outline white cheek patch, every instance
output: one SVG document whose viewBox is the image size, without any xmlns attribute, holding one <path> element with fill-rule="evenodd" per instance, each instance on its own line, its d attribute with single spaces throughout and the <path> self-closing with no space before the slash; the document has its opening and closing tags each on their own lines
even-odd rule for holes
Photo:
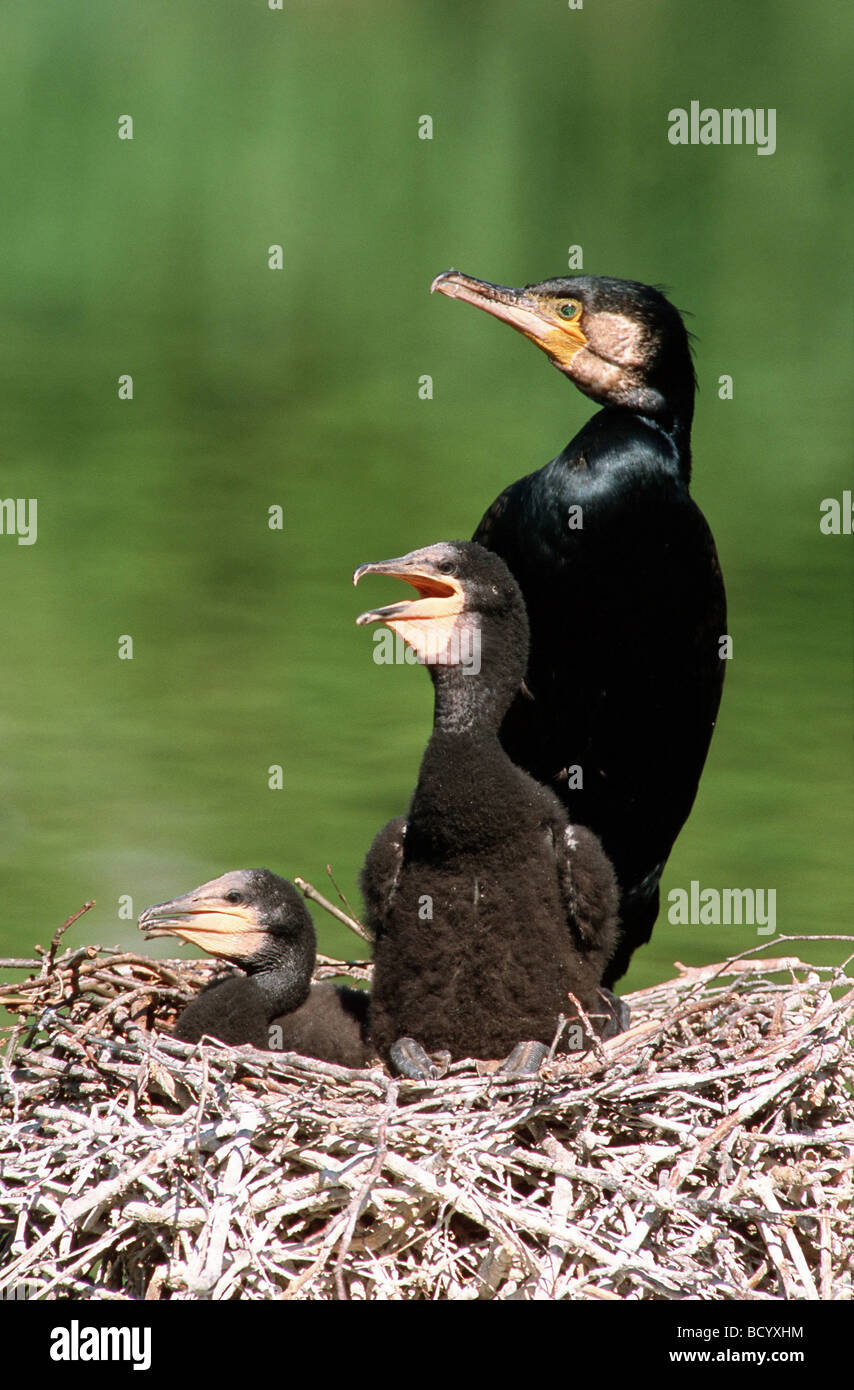
<svg viewBox="0 0 854 1390">
<path fill-rule="evenodd" d="M 623 367 L 641 367 L 649 360 L 651 346 L 648 333 L 643 325 L 619 313 L 600 312 L 596 314 L 588 332 L 589 346 L 596 354 Z"/>
<path fill-rule="evenodd" d="M 581 388 L 591 391 L 599 398 L 606 398 L 619 402 L 627 398 L 627 381 L 625 367 L 605 361 L 589 349 L 585 349 L 575 357 L 573 365 L 573 378 Z"/>
</svg>

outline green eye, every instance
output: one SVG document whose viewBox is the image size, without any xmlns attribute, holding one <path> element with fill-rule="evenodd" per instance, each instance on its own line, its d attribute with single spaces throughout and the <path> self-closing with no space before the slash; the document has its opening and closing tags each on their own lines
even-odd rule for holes
<svg viewBox="0 0 854 1390">
<path fill-rule="evenodd" d="M 581 312 L 581 304 L 576 301 L 572 300 L 564 303 L 560 306 L 559 313 L 562 318 L 569 320 L 577 318 Z"/>
</svg>

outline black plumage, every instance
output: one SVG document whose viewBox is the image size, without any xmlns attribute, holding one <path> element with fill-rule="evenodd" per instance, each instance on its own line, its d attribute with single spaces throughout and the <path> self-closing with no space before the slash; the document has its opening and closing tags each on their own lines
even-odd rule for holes
<svg viewBox="0 0 854 1390">
<path fill-rule="evenodd" d="M 185 1009 L 174 1026 L 177 1037 L 197 1043 L 205 1034 L 232 1045 L 250 1044 L 261 1049 L 293 1052 L 350 1067 L 365 1066 L 373 1054 L 367 1040 L 369 996 L 363 991 L 325 982 L 312 986 L 311 979 L 316 957 L 316 934 L 303 898 L 294 885 L 265 869 L 231 871 L 179 898 L 145 909 L 138 922 L 149 937 L 170 935 L 189 942 L 240 967 L 240 972 L 207 986 Z"/>
<path fill-rule="evenodd" d="M 434 724 L 407 817 L 391 820 L 375 839 L 361 876 L 367 919 L 375 937 L 370 1036 L 386 1061 L 401 1038 L 410 1038 L 427 1051 L 448 1051 L 453 1058 L 501 1058 L 523 1040 L 551 1044 L 560 1015 L 578 1020 L 570 992 L 598 1022 L 601 1031 L 615 1031 L 612 1002 L 598 988 L 615 939 L 616 887 L 613 871 L 596 838 L 584 828 L 571 826 L 558 798 L 510 761 L 497 738 L 501 722 L 524 673 L 528 640 L 527 618 L 519 589 L 502 560 L 472 542 L 436 544 L 396 560 L 362 566 L 354 578 L 368 573 L 392 575 L 410 582 L 421 597 L 362 614 L 359 623 L 382 621 L 401 634 L 430 670 L 435 692 Z M 574 1028 L 564 1042 L 579 1047 Z"/>
<path fill-rule="evenodd" d="M 501 740 L 514 761 L 559 793 L 572 819 L 595 830 L 614 865 L 621 888 L 621 939 L 604 975 L 610 985 L 625 972 L 634 949 L 649 939 L 658 913 L 660 873 L 694 800 L 717 714 L 725 669 L 720 643 L 727 629 L 724 587 L 711 531 L 689 493 L 695 380 L 687 333 L 679 313 L 658 290 L 635 282 L 578 275 L 510 290 L 450 271 L 438 277 L 432 288 L 480 307 L 530 337 L 568 378 L 602 407 L 551 463 L 511 484 L 485 513 L 474 539 L 503 557 L 522 588 L 531 624 L 531 653 L 525 681 L 502 726 Z"/>
</svg>

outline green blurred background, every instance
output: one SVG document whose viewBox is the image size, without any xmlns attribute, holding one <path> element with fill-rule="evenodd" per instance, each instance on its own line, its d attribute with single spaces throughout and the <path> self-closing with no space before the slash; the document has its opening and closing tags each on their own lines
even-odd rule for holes
<svg viewBox="0 0 854 1390">
<path fill-rule="evenodd" d="M 5 772 L 0 831 L 5 908 L 0 953 L 28 953 L 89 896 L 98 903 L 67 940 L 138 945 L 135 923 L 118 918 L 120 894 L 139 910 L 230 868 L 263 865 L 324 884 L 326 862 L 356 904 L 359 867 L 375 830 L 406 807 L 430 724 L 431 688 L 423 671 L 374 665 L 371 635 L 353 626 L 364 597 L 349 586 L 355 564 L 468 534 L 504 485 L 553 456 L 595 408 L 513 332 L 427 291 L 432 276 L 449 266 L 512 284 L 565 273 L 569 245 L 582 245 L 585 270 L 664 284 L 691 319 L 699 379 L 694 492 L 716 535 L 728 588 L 734 648 L 719 725 L 695 810 L 668 865 L 663 887 L 776 887 L 779 930 L 842 932 L 851 928 L 850 538 L 819 533 L 819 502 L 849 486 L 851 211 L 848 138 L 851 44 L 844 6 L 736 0 L 590 0 L 577 12 L 560 0 L 288 3 L 129 3 L 5 0 L 0 20 L 3 214 L 0 222 L 3 496 L 39 498 L 39 542 L 30 548 L 0 536 L 2 683 L 0 722 Z M 704 105 L 777 108 L 777 151 L 669 145 L 666 113 L 695 99 Z M 624 984 L 637 987 L 672 973 L 672 961 L 703 962 L 759 943 L 752 928 L 674 928 L 664 918 Z M 358 956 L 357 939 L 319 915 L 322 949 Z M 133 375 L 134 401 L 117 399 L 119 374 Z M 284 270 L 267 269 L 267 247 L 284 246 Z M 117 660 L 119 635 L 134 637 L 134 660 Z M 134 141 L 116 138 L 120 115 L 134 117 Z M 284 530 L 267 529 L 269 505 L 284 507 Z M 734 376 L 734 400 L 718 400 L 720 374 Z M 267 767 L 282 764 L 284 789 L 268 790 Z M 433 116 L 433 141 L 417 138 L 420 115 Z M 421 374 L 433 376 L 434 399 L 417 398 Z"/>
</svg>

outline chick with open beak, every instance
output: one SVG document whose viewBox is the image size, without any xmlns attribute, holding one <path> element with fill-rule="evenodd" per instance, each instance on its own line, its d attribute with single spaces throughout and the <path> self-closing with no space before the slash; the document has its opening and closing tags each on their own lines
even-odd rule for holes
<svg viewBox="0 0 854 1390">
<path fill-rule="evenodd" d="M 419 597 L 363 612 L 358 623 L 382 622 L 399 633 L 429 667 L 435 694 L 433 729 L 407 816 L 389 822 L 374 840 L 361 877 L 368 921 L 375 940 L 370 1036 L 380 1055 L 405 1076 L 423 1078 L 433 1075 L 429 1052 L 496 1060 L 511 1054 L 506 1067 L 513 1072 L 536 1071 L 574 997 L 606 1027 L 615 1025 L 612 1001 L 597 989 L 615 938 L 616 886 L 612 869 L 594 836 L 570 825 L 556 796 L 513 764 L 499 743 L 500 724 L 523 679 L 529 644 L 527 617 L 520 590 L 503 560 L 474 542 L 451 542 L 429 547 L 394 560 L 360 566 L 353 580 L 369 574 L 406 580 Z M 477 632 L 480 641 L 477 666 L 464 665 L 462 634 Z"/>
<path fill-rule="evenodd" d="M 354 586 L 367 574 L 398 578 L 410 584 L 419 595 L 418 599 L 395 603 L 362 613 L 357 619 L 357 624 L 384 623 L 414 651 L 419 661 L 426 665 L 455 664 L 460 660 L 462 630 L 469 625 L 466 594 L 460 579 L 455 573 L 453 547 L 457 542 L 424 548 L 395 559 L 362 565 L 353 573 Z"/>
</svg>

